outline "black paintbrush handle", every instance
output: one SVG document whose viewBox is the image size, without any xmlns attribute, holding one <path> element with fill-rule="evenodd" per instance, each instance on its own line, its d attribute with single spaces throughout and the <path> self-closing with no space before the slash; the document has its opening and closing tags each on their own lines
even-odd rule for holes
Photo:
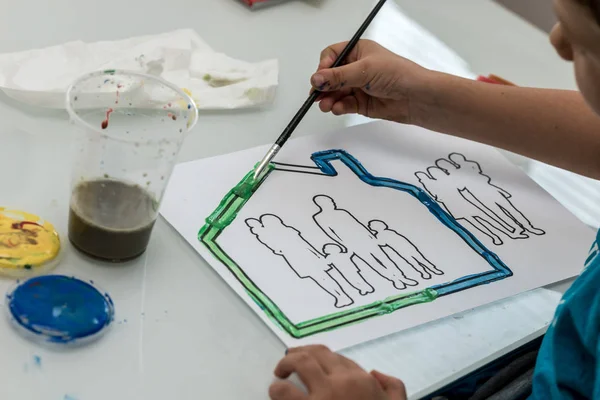
<svg viewBox="0 0 600 400">
<path fill-rule="evenodd" d="M 377 14 L 386 2 L 386 0 L 380 0 L 346 46 L 339 55 L 331 67 L 332 68 L 339 67 L 356 45 Z M 321 93 L 320 91 L 316 90 L 310 94 L 308 98 L 303 104 L 279 137 L 275 143 L 281 148 L 289 138 Z"/>
<path fill-rule="evenodd" d="M 354 35 L 339 55 L 331 67 L 332 68 L 339 67 L 346 58 L 354 48 L 364 33 L 378 13 L 383 6 L 387 0 L 380 0 Z"/>
<path fill-rule="evenodd" d="M 314 90 L 309 96 L 307 100 L 303 104 L 279 137 L 276 141 L 275 144 L 282 147 L 292 134 L 295 129 L 306 114 L 309 110 L 312 105 L 316 100 L 321 93 L 322 92 Z"/>
</svg>

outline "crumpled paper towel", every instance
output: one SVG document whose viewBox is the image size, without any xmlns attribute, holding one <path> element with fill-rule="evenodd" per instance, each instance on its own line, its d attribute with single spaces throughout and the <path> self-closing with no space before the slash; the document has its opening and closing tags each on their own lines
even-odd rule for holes
<svg viewBox="0 0 600 400">
<path fill-rule="evenodd" d="M 163 34 L 143 36 L 118 41 L 87 43 L 76 41 L 42 49 L 0 54 L 0 88 L 10 97 L 26 103 L 49 108 L 65 108 L 65 94 L 68 87 L 75 79 L 89 72 L 107 69 L 122 69 L 157 75 L 179 86 L 193 97 L 199 109 L 225 109 L 244 108 L 262 105 L 273 102 L 278 81 L 278 60 L 269 60 L 257 63 L 249 63 L 231 58 L 224 54 L 216 52 L 192 29 L 183 29 Z"/>
</svg>

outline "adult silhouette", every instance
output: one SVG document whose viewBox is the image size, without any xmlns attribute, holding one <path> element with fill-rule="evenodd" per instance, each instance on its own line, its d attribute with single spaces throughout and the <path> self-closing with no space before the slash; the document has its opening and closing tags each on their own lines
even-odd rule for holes
<svg viewBox="0 0 600 400">
<path fill-rule="evenodd" d="M 304 239 L 299 231 L 292 227 L 285 225 L 279 217 L 271 214 L 265 214 L 258 219 L 250 218 L 245 221 L 251 232 L 260 242 L 275 254 L 282 257 L 299 278 L 312 280 L 335 299 L 335 307 L 340 308 L 353 304 L 353 300 L 344 292 L 342 288 L 327 272 L 331 268 L 325 259 L 309 242 Z"/>
<path fill-rule="evenodd" d="M 313 198 L 314 203 L 319 207 L 319 211 L 313 215 L 313 219 L 323 232 L 335 242 L 345 248 L 348 253 L 359 258 L 366 263 L 380 275 L 391 282 L 397 290 L 404 289 L 408 286 L 414 286 L 419 283 L 407 277 L 404 274 L 379 246 L 376 238 L 371 231 L 346 210 L 338 208 L 333 198 L 325 195 L 318 195 Z"/>
<path fill-rule="evenodd" d="M 426 191 L 456 220 L 462 219 L 490 238 L 495 245 L 502 245 L 504 241 L 494 232 L 501 232 L 512 238 L 520 238 L 522 236 L 511 231 L 470 202 L 466 201 L 463 196 L 452 182 L 448 181 L 450 174 L 443 169 L 436 167 L 429 167 L 426 172 L 419 171 L 414 174 Z"/>
<path fill-rule="evenodd" d="M 452 153 L 448 157 L 456 167 L 456 174 L 460 177 L 464 177 L 458 181 L 465 181 L 461 185 L 460 189 L 469 191 L 475 200 L 474 205 L 479 208 L 487 214 L 501 220 L 505 223 L 512 227 L 514 231 L 529 232 L 536 235 L 542 235 L 546 233 L 543 230 L 535 227 L 523 213 L 509 200 L 513 196 L 509 192 L 498 186 L 492 183 L 491 177 L 483 173 L 480 164 L 474 161 L 467 159 L 464 155 L 457 153 Z"/>
</svg>

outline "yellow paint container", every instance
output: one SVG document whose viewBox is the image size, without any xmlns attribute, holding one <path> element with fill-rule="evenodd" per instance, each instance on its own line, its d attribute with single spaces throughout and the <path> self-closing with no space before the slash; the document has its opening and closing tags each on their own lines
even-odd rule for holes
<svg viewBox="0 0 600 400">
<path fill-rule="evenodd" d="M 10 210 L 0 207 L 0 274 L 12 277 L 23 277 L 41 274 L 50 270 L 58 264 L 61 247 L 61 243 L 59 235 L 52 224 L 35 215 L 22 211 Z"/>
</svg>

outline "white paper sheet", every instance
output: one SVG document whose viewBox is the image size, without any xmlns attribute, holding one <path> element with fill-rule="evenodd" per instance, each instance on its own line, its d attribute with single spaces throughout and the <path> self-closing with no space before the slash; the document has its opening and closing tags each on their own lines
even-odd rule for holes
<svg viewBox="0 0 600 400">
<path fill-rule="evenodd" d="M 182 29 L 161 34 L 141 36 L 115 41 L 103 41 L 91 43 L 75 41 L 47 48 L 0 54 L 0 88 L 9 96 L 17 100 L 38 106 L 53 108 L 65 108 L 65 91 L 74 80 L 89 72 L 108 69 L 125 69 L 159 76 L 187 90 L 194 99 L 199 109 L 229 109 L 259 106 L 273 101 L 278 83 L 278 61 L 274 60 L 252 63 L 234 59 L 214 50 L 192 29 Z"/>
<path fill-rule="evenodd" d="M 415 128 L 380 121 L 350 128 L 338 133 L 290 140 L 276 161 L 301 167 L 279 164 L 226 228 L 208 227 L 199 238 L 199 231 L 223 197 L 267 151 L 264 147 L 178 165 L 168 187 L 161 213 L 192 245 L 289 347 L 320 342 L 338 350 L 579 274 L 594 234 L 493 148 Z M 318 169 L 310 156 L 323 165 L 330 158 L 329 166 Z M 312 154 L 337 149 L 342 151 Z"/>
</svg>

